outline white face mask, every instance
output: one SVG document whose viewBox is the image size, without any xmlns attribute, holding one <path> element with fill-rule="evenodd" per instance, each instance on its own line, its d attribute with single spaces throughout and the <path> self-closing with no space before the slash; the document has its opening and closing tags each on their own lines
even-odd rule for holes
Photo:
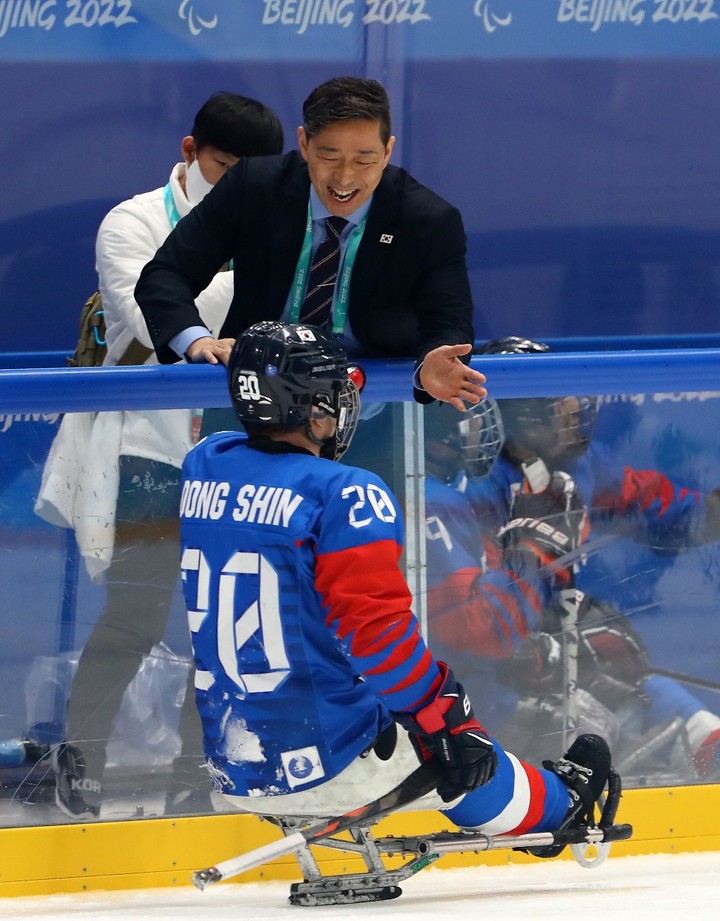
<svg viewBox="0 0 720 921">
<path fill-rule="evenodd" d="M 202 173 L 197 158 L 190 165 L 186 167 L 185 180 L 185 189 L 188 200 L 193 207 L 201 201 L 214 186 L 206 180 Z"/>
</svg>

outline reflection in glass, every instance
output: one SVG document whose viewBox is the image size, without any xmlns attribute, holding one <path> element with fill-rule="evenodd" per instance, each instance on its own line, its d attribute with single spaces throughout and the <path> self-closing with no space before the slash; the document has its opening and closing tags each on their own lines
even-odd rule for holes
<svg viewBox="0 0 720 921">
<path fill-rule="evenodd" d="M 682 397 L 683 410 L 657 396 L 613 400 L 598 413 L 599 400 L 582 397 L 498 401 L 506 439 L 484 477 L 463 459 L 460 448 L 473 447 L 450 412 L 432 406 L 425 410 L 426 540 L 428 566 L 428 619 L 431 647 L 437 656 L 449 660 L 466 686 L 481 721 L 507 747 L 529 760 L 558 757 L 569 733 L 593 731 L 608 737 L 627 785 L 706 782 L 720 777 L 720 676 L 716 668 L 720 631 L 708 615 L 718 578 L 717 452 L 702 452 L 708 414 L 720 412 L 717 395 Z M 565 474 L 557 487 L 556 470 Z"/>
</svg>

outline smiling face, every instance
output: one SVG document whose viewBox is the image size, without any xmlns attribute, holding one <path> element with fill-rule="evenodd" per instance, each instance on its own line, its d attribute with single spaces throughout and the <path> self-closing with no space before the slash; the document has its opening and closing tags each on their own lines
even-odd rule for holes
<svg viewBox="0 0 720 921">
<path fill-rule="evenodd" d="M 368 200 L 379 183 L 394 146 L 395 138 L 390 136 L 387 144 L 383 144 L 380 133 L 380 122 L 366 119 L 351 119 L 329 125 L 308 138 L 304 127 L 298 127 L 297 132 L 300 151 L 307 163 L 311 181 L 321 202 L 331 214 L 346 217 Z"/>
</svg>

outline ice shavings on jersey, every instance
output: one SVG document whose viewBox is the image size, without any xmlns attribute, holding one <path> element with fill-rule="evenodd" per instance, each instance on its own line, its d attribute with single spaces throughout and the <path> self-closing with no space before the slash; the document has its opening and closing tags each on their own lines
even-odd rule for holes
<svg viewBox="0 0 720 921">
<path fill-rule="evenodd" d="M 231 711 L 228 711 L 223 728 L 223 738 L 224 742 L 223 753 L 229 762 L 237 764 L 244 762 L 262 762 L 266 760 L 259 737 L 248 729 L 244 719 L 230 719 Z"/>
<path fill-rule="evenodd" d="M 231 780 L 227 775 L 225 771 L 220 768 L 211 760 L 207 760 L 205 766 L 208 772 L 214 789 L 223 792 L 228 792 L 235 788 Z"/>
<path fill-rule="evenodd" d="M 247 796 L 252 798 L 253 797 L 258 798 L 272 796 L 283 795 L 285 791 L 274 785 L 270 785 L 264 788 L 249 788 L 247 792 Z"/>
</svg>

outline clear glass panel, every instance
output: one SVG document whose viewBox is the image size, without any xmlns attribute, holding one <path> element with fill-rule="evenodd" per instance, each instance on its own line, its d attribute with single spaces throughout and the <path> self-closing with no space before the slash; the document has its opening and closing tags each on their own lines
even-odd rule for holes
<svg viewBox="0 0 720 921">
<path fill-rule="evenodd" d="M 715 612 L 720 584 L 720 522 L 714 489 L 720 481 L 719 393 L 645 394 L 601 399 L 592 437 L 575 458 L 562 449 L 563 436 L 552 429 L 552 399 L 499 400 L 506 431 L 504 447 L 489 474 L 478 479 L 464 476 L 453 419 L 431 409 L 426 416 L 428 611 L 430 642 L 436 655 L 451 662 L 467 688 L 480 721 L 512 751 L 533 762 L 560 756 L 572 731 L 596 731 L 610 739 L 616 763 L 627 786 L 703 783 L 720 777 L 720 668 L 720 627 Z M 547 459 L 548 466 L 571 474 L 590 513 L 590 532 L 579 552 L 551 550 L 554 537 L 534 537 L 536 522 L 522 521 L 519 537 L 544 555 L 545 576 L 538 580 L 526 569 L 527 553 L 516 567 L 500 528 L 517 514 L 534 515 L 529 505 L 512 515 L 511 500 L 522 479 L 519 457 L 531 446 Z M 565 565 L 581 593 L 569 610 L 560 606 L 564 588 L 550 568 Z M 573 531 L 558 503 L 540 504 L 537 514 L 564 534 Z M 537 584 L 550 587 L 542 602 L 536 594 Z"/>
<path fill-rule="evenodd" d="M 407 544 L 404 564 L 434 653 L 450 662 L 467 687 L 480 721 L 509 749 L 535 763 L 562 752 L 571 721 L 609 736 L 626 786 L 714 782 L 718 777 L 717 741 L 720 736 L 720 623 L 716 615 L 720 578 L 720 519 L 713 491 L 720 482 L 720 393 L 638 394 L 601 399 L 590 446 L 574 462 L 562 461 L 591 510 L 591 531 L 576 561 L 576 585 L 598 603 L 580 605 L 577 691 L 567 704 L 568 666 L 563 658 L 567 618 L 532 615 L 531 592 L 516 573 L 505 574 L 496 532 L 507 521 L 512 484 L 520 478 L 501 457 L 486 477 L 462 479 L 468 461 L 457 455 L 457 415 L 452 409 L 419 411 L 412 403 L 369 404 L 346 462 L 370 467 L 388 482 L 406 511 Z M 0 826 L 15 826 L 87 821 L 91 816 L 68 817 L 56 807 L 52 753 L 66 740 L 79 747 L 89 764 L 82 792 L 92 799 L 98 777 L 103 783 L 101 821 L 231 810 L 209 789 L 192 698 L 185 694 L 191 672 L 190 646 L 178 577 L 177 468 L 135 458 L 121 458 L 116 486 L 111 463 L 95 465 L 99 474 L 84 506 L 95 554 L 81 554 L 74 530 L 45 504 L 42 518 L 36 505 L 39 493 L 48 499 L 46 460 L 60 429 L 60 416 L 0 416 L 0 576 L 4 588 L 0 749 Z M 227 427 L 228 419 L 208 409 L 202 417 L 205 430 Z M 60 466 L 60 488 L 72 480 L 71 453 Z M 544 654 L 553 665 L 539 680 L 532 676 Z M 527 633 L 545 633 L 551 638 L 528 646 Z M 117 494 L 116 526 L 106 515 Z M 413 432 L 414 419 L 425 416 L 425 427 Z M 67 414 L 76 423 L 88 416 Z M 499 401 L 506 418 L 509 401 Z"/>
<path fill-rule="evenodd" d="M 64 416 L 0 416 L 2 475 L 0 483 L 0 575 L 4 588 L 4 641 L 0 664 L 4 690 L 0 721 L 0 825 L 9 826 L 91 820 L 91 813 L 67 816 L 56 807 L 53 756 L 68 741 L 72 757 L 82 757 L 86 772 L 77 791 L 89 805 L 100 807 L 100 819 L 110 820 L 234 810 L 212 791 L 203 767 L 202 740 L 192 692 L 191 650 L 179 576 L 178 508 L 181 472 L 174 466 L 123 454 L 115 471 L 112 451 L 93 465 L 86 464 L 88 451 L 103 451 L 102 440 L 111 438 L 114 413 L 94 414 L 70 413 Z M 402 404 L 367 404 L 353 443 L 344 461 L 373 469 L 393 487 L 402 502 L 404 490 Z M 232 411 L 211 409 L 192 413 L 191 428 L 196 438 L 213 431 L 238 427 Z M 76 534 L 71 525 L 73 513 L 84 522 Z"/>
</svg>

